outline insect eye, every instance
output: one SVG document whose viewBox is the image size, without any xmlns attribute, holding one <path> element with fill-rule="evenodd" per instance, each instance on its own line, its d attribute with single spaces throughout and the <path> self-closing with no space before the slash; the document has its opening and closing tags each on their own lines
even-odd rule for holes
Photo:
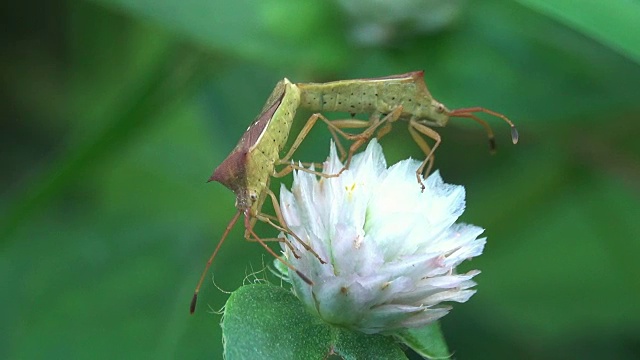
<svg viewBox="0 0 640 360">
<path fill-rule="evenodd" d="M 444 111 L 444 105 L 440 104 L 437 104 L 436 107 L 436 112 L 441 113 L 445 112 Z"/>
<path fill-rule="evenodd" d="M 250 194 L 250 198 L 252 201 L 256 201 L 258 198 L 257 194 L 255 192 L 251 192 Z"/>
</svg>

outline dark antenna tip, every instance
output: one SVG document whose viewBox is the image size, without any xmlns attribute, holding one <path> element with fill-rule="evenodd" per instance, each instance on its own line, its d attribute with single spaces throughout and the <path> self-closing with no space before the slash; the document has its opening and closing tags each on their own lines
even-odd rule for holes
<svg viewBox="0 0 640 360">
<path fill-rule="evenodd" d="M 193 315 L 195 311 L 197 300 L 198 294 L 196 293 L 194 293 L 193 297 L 190 304 L 190 314 Z"/>
<path fill-rule="evenodd" d="M 511 135 L 513 144 L 517 144 L 519 139 L 519 134 L 515 126 L 512 125 L 511 130 Z"/>
<path fill-rule="evenodd" d="M 495 154 L 496 152 L 496 145 L 495 136 L 494 138 L 493 136 L 489 138 L 489 149 L 491 154 Z"/>
<path fill-rule="evenodd" d="M 311 280 L 305 275 L 298 270 L 295 270 L 298 276 L 309 285 L 313 286 L 313 281 Z"/>
</svg>

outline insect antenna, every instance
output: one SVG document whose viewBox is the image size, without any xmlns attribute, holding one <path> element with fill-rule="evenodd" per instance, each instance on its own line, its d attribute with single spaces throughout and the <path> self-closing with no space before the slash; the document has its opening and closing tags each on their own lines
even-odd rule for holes
<svg viewBox="0 0 640 360">
<path fill-rule="evenodd" d="M 209 269 L 212 263 L 222 244 L 237 221 L 242 213 L 239 209 L 234 216 L 227 226 L 223 234 L 214 251 L 208 261 L 195 289 L 193 297 L 190 304 L 190 314 L 193 314 L 195 311 L 197 301 L 197 297 L 202 284 Z"/>
<path fill-rule="evenodd" d="M 514 123 L 504 115 L 481 107 L 472 107 L 470 108 L 464 108 L 452 110 L 447 114 L 451 117 L 469 118 L 477 122 L 485 128 L 489 139 L 490 150 L 493 152 L 496 148 L 495 137 L 492 129 L 488 123 L 478 117 L 473 113 L 481 112 L 500 118 L 510 125 L 511 129 L 511 135 L 513 144 L 517 143 L 519 139 L 519 135 Z"/>
</svg>

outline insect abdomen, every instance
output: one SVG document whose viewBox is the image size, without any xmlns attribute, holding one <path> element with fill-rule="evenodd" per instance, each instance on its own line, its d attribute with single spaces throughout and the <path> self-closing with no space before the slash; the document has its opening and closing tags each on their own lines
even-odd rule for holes
<svg viewBox="0 0 640 360">
<path fill-rule="evenodd" d="M 354 113 L 364 113 L 368 114 L 377 113 L 384 114 L 388 113 L 401 104 L 406 110 L 407 114 L 413 113 L 418 101 L 423 100 L 418 98 L 420 94 L 416 80 L 421 81 L 421 77 L 415 77 L 420 72 L 399 75 L 392 77 L 373 79 L 360 79 L 339 81 L 324 83 L 303 83 L 297 84 L 301 91 L 301 106 L 315 112 L 332 111 Z"/>
<path fill-rule="evenodd" d="M 355 80 L 349 80 L 345 81 L 339 81 L 320 84 L 311 83 L 298 85 L 301 91 L 301 106 L 315 112 L 332 111 L 356 113 L 371 113 L 377 110 L 380 106 L 377 99 L 379 90 L 377 86 L 362 83 Z"/>
</svg>

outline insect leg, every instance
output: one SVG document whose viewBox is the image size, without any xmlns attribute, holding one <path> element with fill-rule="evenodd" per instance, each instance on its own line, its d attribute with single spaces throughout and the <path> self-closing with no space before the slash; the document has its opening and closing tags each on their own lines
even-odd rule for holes
<svg viewBox="0 0 640 360">
<path fill-rule="evenodd" d="M 294 169 L 311 173 L 326 178 L 337 177 L 349 167 L 352 157 L 359 148 L 369 140 L 380 126 L 398 120 L 402 112 L 403 108 L 399 106 L 380 120 L 374 117 L 369 121 L 351 119 L 347 120 L 329 120 L 324 115 L 317 113 L 312 115 L 287 154 L 281 159 L 277 161 L 277 164 L 286 164 L 286 167 L 281 171 L 274 174 L 277 177 L 286 175 Z M 311 128 L 319 119 L 326 123 L 330 130 L 332 130 L 347 140 L 354 141 L 351 145 L 349 149 L 346 161 L 342 169 L 337 174 L 326 174 L 308 169 L 294 164 L 287 164 L 291 157 Z M 364 131 L 358 134 L 350 134 L 343 131 L 342 128 L 363 128 L 366 127 Z"/>
<path fill-rule="evenodd" d="M 313 281 L 311 281 L 308 277 L 298 270 L 291 264 L 280 256 L 275 253 L 272 249 L 268 247 L 264 241 L 259 237 L 255 233 L 251 228 L 247 226 L 249 221 L 248 219 L 248 215 L 245 215 L 245 226 L 250 236 L 251 236 L 268 252 L 277 259 L 283 264 L 291 270 L 295 272 L 299 277 L 309 285 L 313 285 Z M 249 238 L 246 239 L 249 240 Z"/>
<path fill-rule="evenodd" d="M 317 176 L 328 178 L 331 177 L 336 177 L 340 174 L 326 174 L 320 171 L 316 171 L 296 164 L 287 164 L 282 170 L 278 172 L 274 172 L 272 176 L 277 177 L 283 177 L 290 173 L 293 170 L 297 170 L 302 171 L 313 174 Z"/>
<path fill-rule="evenodd" d="M 381 125 L 385 125 L 389 123 L 392 123 L 398 120 L 403 110 L 402 106 L 399 106 L 385 116 L 380 120 L 377 120 L 375 116 L 372 116 L 369 127 L 359 134 L 353 135 L 342 132 L 347 139 L 351 140 L 355 140 L 353 144 L 350 147 L 348 156 L 344 166 L 338 173 L 337 175 L 339 175 L 349 167 L 352 158 L 356 151 L 371 138 L 376 131 Z"/>
<path fill-rule="evenodd" d="M 386 124 L 382 126 L 378 132 L 377 131 L 376 138 L 379 140 L 384 136 L 389 133 L 392 129 L 392 126 L 393 122 L 387 122 Z"/>
<path fill-rule="evenodd" d="M 279 164 L 287 164 L 295 152 L 299 147 L 308 134 L 316 123 L 319 118 L 329 125 L 329 129 L 338 147 L 341 154 L 345 152 L 342 146 L 336 133 L 336 129 L 330 125 L 330 122 L 320 114 L 313 114 L 308 120 L 292 144 L 287 154 L 278 161 Z"/>
<path fill-rule="evenodd" d="M 312 252 L 315 256 L 315 252 L 293 232 L 289 229 L 275 223 L 278 222 L 283 225 L 284 223 L 281 216 L 275 216 L 267 214 L 263 212 L 258 212 L 260 213 L 250 215 L 251 220 L 245 223 L 253 228 L 255 221 L 258 220 L 268 224 L 279 231 L 291 234 L 298 242 L 302 244 L 305 249 Z M 292 252 L 296 258 L 301 258 L 286 237 L 278 237 L 274 238 L 260 239 L 263 241 L 275 241 L 284 243 Z M 263 203 L 266 195 L 270 195 L 273 202 L 274 207 L 277 213 L 280 214 L 280 209 L 279 205 L 275 199 L 275 196 L 272 191 L 267 188 L 264 191 L 261 196 L 261 203 Z M 245 239 L 248 241 L 257 241 L 250 237 L 250 228 L 245 228 Z"/>
<path fill-rule="evenodd" d="M 339 120 L 331 120 L 331 123 L 342 129 L 371 128 L 369 127 L 377 128 L 381 125 L 381 121 L 378 114 L 372 114 L 369 120 L 359 120 L 355 119 Z M 376 137 L 378 140 L 387 134 L 392 130 L 392 123 L 397 120 L 399 116 L 386 120 L 376 133 Z M 359 137 L 366 136 L 362 134 L 350 134 L 347 136 Z M 344 156 L 347 154 L 342 154 L 341 161 L 344 162 L 345 160 Z M 333 127 L 329 127 L 330 131 Z M 370 133 L 369 137 L 373 135 Z M 369 139 L 365 139 L 365 143 L 366 141 Z"/>
<path fill-rule="evenodd" d="M 338 134 L 338 130 L 342 137 L 348 140 L 353 140 L 353 137 L 356 137 L 360 134 L 350 134 L 340 130 L 343 129 L 354 129 L 367 128 L 372 125 L 372 120 L 347 119 L 343 120 L 326 120 L 331 122 L 328 128 L 335 139 Z M 347 158 L 347 152 L 342 148 L 340 150 L 340 158 L 341 162 L 345 162 Z M 378 119 L 374 120 L 378 122 Z"/>
<path fill-rule="evenodd" d="M 327 127 L 330 132 L 340 154 L 340 158 L 342 162 L 346 156 L 346 152 L 344 148 L 344 147 L 339 139 L 338 135 L 336 131 L 333 127 Z"/>
<path fill-rule="evenodd" d="M 300 258 L 300 256 L 296 251 L 296 250 L 288 239 L 279 237 L 275 237 L 277 238 L 260 238 L 260 241 L 267 242 L 274 242 L 283 243 L 290 249 L 293 254 L 295 258 Z M 249 231 L 245 231 L 245 240 L 251 242 L 257 242 L 259 241 L 251 237 L 251 233 Z"/>
<path fill-rule="evenodd" d="M 249 220 L 245 220 L 245 231 L 244 236 L 246 240 L 252 242 L 256 241 L 250 235 L 250 230 L 255 226 L 255 222 L 259 220 L 263 222 L 267 223 L 278 230 L 282 231 L 280 227 L 276 225 L 273 221 L 278 221 L 276 217 L 260 211 L 262 210 L 256 210 L 258 211 L 257 215 L 250 212 Z M 278 237 L 276 238 L 261 239 L 264 241 L 275 241 L 283 243 L 290 248 L 293 254 L 296 258 L 300 258 L 299 257 L 292 245 L 287 238 L 282 238 Z M 267 195 L 267 191 L 262 191 L 257 201 L 260 205 L 256 209 L 261 209 L 264 204 Z"/>
<path fill-rule="evenodd" d="M 412 119 L 409 123 L 409 132 L 413 139 L 426 155 L 427 155 L 425 159 L 417 170 L 416 173 L 417 180 L 421 187 L 424 192 L 425 186 L 422 180 L 423 173 L 425 178 L 430 172 L 434 162 L 434 153 L 441 142 L 441 137 L 436 131 L 427 126 Z M 435 142 L 434 146 L 430 148 L 426 141 L 418 134 L 420 133 L 434 140 Z"/>
<path fill-rule="evenodd" d="M 193 314 L 195 310 L 197 301 L 197 297 L 202 284 L 208 271 L 210 267 L 222 244 L 237 221 L 242 212 L 238 211 L 229 223 L 226 228 L 223 234 L 214 251 L 207 262 L 204 270 L 199 280 L 195 289 L 194 294 L 190 306 L 190 313 Z"/>
<path fill-rule="evenodd" d="M 271 225 L 283 232 L 293 236 L 304 248 L 315 256 L 322 264 L 326 264 L 326 260 L 325 262 L 310 245 L 305 242 L 287 226 L 282 215 L 282 211 L 276 196 L 270 189 L 266 189 L 268 194 L 271 199 L 278 222 L 283 226 L 279 227 L 270 221 L 268 221 Z"/>
<path fill-rule="evenodd" d="M 266 216 L 262 213 L 256 215 L 257 219 L 270 225 L 277 230 L 290 234 L 307 250 L 313 252 L 309 245 L 303 242 L 297 235 L 286 228 L 282 226 L 278 225 L 272 220 L 270 215 Z M 293 246 L 286 237 L 278 237 L 276 238 L 261 239 L 264 241 L 273 241 L 282 242 L 286 244 L 290 249 L 296 258 L 300 258 L 300 257 Z M 250 233 L 248 230 L 245 233 L 245 238 L 249 241 L 256 241 L 246 235 Z"/>
<path fill-rule="evenodd" d="M 285 176 L 293 170 L 298 170 L 307 172 L 322 177 L 335 177 L 342 173 L 346 167 L 341 170 L 338 174 L 325 174 L 321 172 L 308 169 L 295 164 L 288 163 L 293 155 L 309 132 L 316 123 L 318 119 L 322 120 L 327 125 L 342 156 L 343 159 L 346 153 L 341 143 L 337 134 L 348 140 L 352 140 L 358 138 L 358 135 L 352 135 L 344 132 L 330 120 L 323 116 L 322 114 L 316 113 L 311 116 L 293 143 L 285 156 L 276 162 L 277 165 L 286 165 L 282 170 L 274 173 L 273 177 L 281 177 Z M 370 126 L 368 121 L 356 120 L 347 120 L 350 122 L 355 123 L 357 122 L 363 124 L 358 127 L 365 127 Z"/>
</svg>

